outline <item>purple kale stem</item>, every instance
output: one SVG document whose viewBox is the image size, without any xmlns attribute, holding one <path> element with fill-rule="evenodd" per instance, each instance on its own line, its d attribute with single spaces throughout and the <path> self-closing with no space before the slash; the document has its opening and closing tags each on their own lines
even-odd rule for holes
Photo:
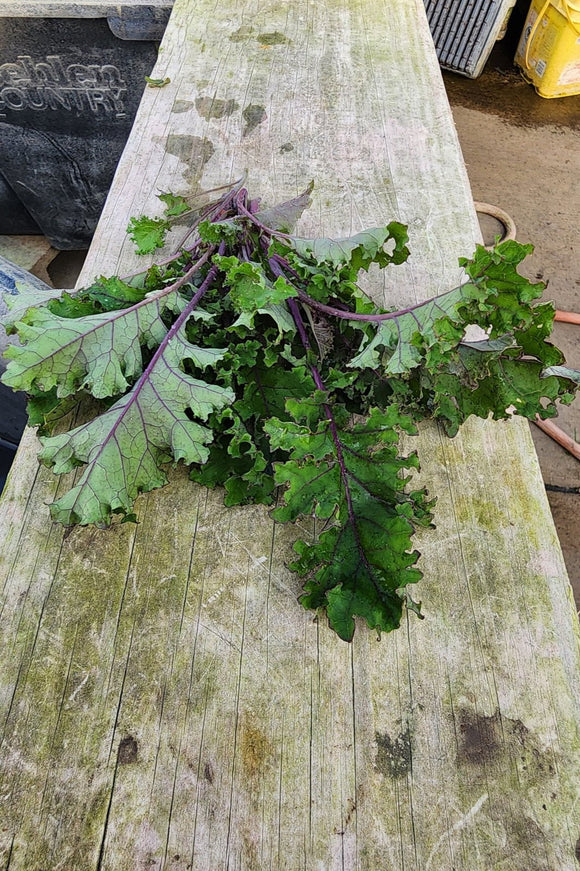
<svg viewBox="0 0 580 871">
<path fill-rule="evenodd" d="M 187 320 L 211 285 L 218 271 L 218 267 L 213 264 L 202 284 L 167 333 L 147 366 L 131 390 L 131 397 L 108 434 L 101 444 L 95 457 L 91 457 L 90 462 L 94 464 L 110 440 L 115 437 L 116 431 L 128 410 L 137 399 L 144 384 L 150 376 L 157 362 L 164 352 L 168 344 Z M 218 250 L 219 255 L 225 252 L 225 242 L 222 242 Z M 215 253 L 215 245 L 210 252 Z"/>
<path fill-rule="evenodd" d="M 146 296 L 143 300 L 123 309 L 118 309 L 110 312 L 107 322 L 112 323 L 124 317 L 128 311 L 136 311 L 145 306 L 151 304 L 152 301 L 160 299 L 177 290 L 187 282 L 210 258 L 215 252 L 215 246 L 211 246 L 205 253 L 186 273 L 170 285 Z M 103 324 L 99 322 L 84 333 L 84 337 L 99 329 Z M 57 352 L 68 345 L 64 344 L 53 350 L 55 354 Z M 70 342 L 76 342 L 79 338 L 73 336 Z M 191 305 L 192 299 L 188 305 Z"/>
<path fill-rule="evenodd" d="M 435 301 L 438 297 L 433 297 L 417 304 L 394 312 L 375 314 L 366 314 L 353 312 L 349 310 L 343 310 L 323 304 L 312 298 L 303 291 L 297 288 L 299 297 L 302 302 L 312 308 L 325 314 L 348 320 L 355 320 L 367 322 L 380 322 L 396 318 L 406 314 L 413 314 L 414 310 L 431 302 Z"/>
<path fill-rule="evenodd" d="M 238 212 L 242 209 L 244 213 L 247 212 L 251 215 L 251 213 L 247 211 L 246 204 L 248 192 L 247 189 L 242 187 L 238 191 L 235 198 L 235 207 Z"/>
<path fill-rule="evenodd" d="M 178 247 L 180 250 L 202 220 L 209 220 L 213 222 L 221 220 L 227 216 L 228 212 L 235 200 L 239 189 L 237 182 L 234 188 L 225 195 L 216 203 L 210 205 L 202 215 L 193 225 L 182 239 Z M 188 251 L 193 251 L 200 241 L 196 239 L 191 247 L 184 250 Z"/>
<path fill-rule="evenodd" d="M 323 406 L 326 418 L 329 422 L 329 426 L 334 445 L 343 483 L 349 519 L 360 556 L 376 589 L 380 592 L 379 588 L 374 579 L 373 571 L 364 551 L 357 526 L 349 479 L 340 439 L 332 411 L 328 404 L 324 402 Z M 295 323 L 302 343 L 307 352 L 311 349 L 303 320 L 297 303 L 294 298 L 289 298 L 287 302 Z M 326 392 L 326 388 L 317 367 L 311 363 L 309 367 L 316 386 L 319 390 Z"/>
<path fill-rule="evenodd" d="M 155 353 L 149 365 L 143 374 L 148 371 L 159 356 L 161 349 L 165 347 L 189 317 L 209 288 L 214 280 L 218 272 L 218 266 L 212 265 L 201 285 L 180 315 L 170 329 Z M 223 255 L 227 246 L 222 240 L 218 250 L 218 254 Z M 206 252 L 210 257 L 215 251 L 215 245 Z M 197 261 L 198 264 L 202 261 Z M 183 280 L 185 276 L 180 279 Z"/>
<path fill-rule="evenodd" d="M 152 265 L 158 266 L 158 267 L 167 265 L 175 261 L 183 254 L 183 249 L 165 258 L 156 262 Z M 135 277 L 146 274 L 150 267 L 146 268 L 148 269 L 138 271 L 122 276 L 121 275 L 121 280 L 126 282 Z M 192 253 L 201 242 L 201 240 L 196 240 L 195 244 L 189 249 L 187 249 L 188 253 Z"/>
<path fill-rule="evenodd" d="M 406 314 L 413 314 L 414 310 L 429 303 L 437 301 L 438 297 L 433 297 L 409 307 L 391 313 L 367 314 L 354 312 L 348 309 L 344 310 L 324 304 L 312 298 L 297 286 L 299 300 L 309 307 L 322 313 L 343 319 L 375 323 L 393 319 Z M 273 254 L 269 259 L 269 264 L 275 275 L 283 277 L 288 281 L 286 273 L 290 272 L 293 278 L 299 279 L 300 277 L 286 260 L 278 254 Z"/>
<path fill-rule="evenodd" d="M 203 282 L 197 291 L 169 330 L 156 351 L 148 365 L 140 377 L 135 386 L 134 390 L 138 392 L 141 387 L 143 382 L 148 378 L 152 370 L 168 344 L 187 320 L 195 309 L 202 298 L 210 287 L 218 271 L 217 265 L 212 265 Z M 219 245 L 218 253 L 223 254 L 225 250 L 225 241 Z M 215 245 L 206 253 L 209 255 L 215 253 Z"/>
<path fill-rule="evenodd" d="M 168 344 L 187 320 L 211 285 L 218 271 L 217 265 L 212 265 L 203 282 L 197 291 L 168 331 L 151 360 L 136 384 L 137 389 L 141 386 L 141 382 L 145 380 Z M 206 261 L 215 251 L 215 245 L 206 252 Z M 219 247 L 218 252 L 220 255 L 224 253 L 226 245 L 223 241 Z M 185 280 L 187 276 L 183 276 L 179 281 Z"/>
<path fill-rule="evenodd" d="M 273 229 L 268 227 L 259 220 L 245 205 L 240 199 L 240 194 L 246 191 L 240 191 L 236 204 L 238 209 L 238 213 L 244 217 L 248 218 L 255 226 L 270 236 L 274 236 L 288 239 L 292 237 L 290 235 Z"/>
<path fill-rule="evenodd" d="M 300 277 L 299 275 L 285 258 L 277 254 L 273 254 L 271 258 L 273 260 L 285 271 L 277 274 L 281 275 L 285 278 L 284 272 L 288 272 L 294 279 L 299 281 Z M 266 244 L 266 249 L 269 247 L 267 242 Z"/>
<path fill-rule="evenodd" d="M 174 253 L 162 260 L 156 261 L 155 266 L 166 266 L 182 256 L 184 249 L 188 253 L 192 253 L 201 243 L 200 238 L 196 239 L 192 245 L 186 249 L 182 248 L 191 234 L 197 227 L 201 220 L 207 219 L 213 222 L 223 219 L 227 215 L 227 211 L 231 206 L 238 190 L 238 186 L 244 179 L 239 179 L 230 190 L 216 202 L 208 205 L 200 219 L 196 221 L 183 238 Z M 136 272 L 122 276 L 121 280 L 126 281 L 143 274 L 149 270 L 141 270 Z M 206 194 L 216 192 L 231 186 L 221 186 L 202 193 Z"/>
<path fill-rule="evenodd" d="M 154 298 L 161 298 L 171 292 L 177 290 L 189 281 L 189 280 L 211 257 L 215 252 L 215 246 L 212 246 L 181 276 L 175 280 L 172 284 L 152 294 L 148 295 L 145 299 L 130 308 L 136 309 L 148 303 Z M 120 311 L 120 315 L 127 311 L 126 309 Z"/>
</svg>

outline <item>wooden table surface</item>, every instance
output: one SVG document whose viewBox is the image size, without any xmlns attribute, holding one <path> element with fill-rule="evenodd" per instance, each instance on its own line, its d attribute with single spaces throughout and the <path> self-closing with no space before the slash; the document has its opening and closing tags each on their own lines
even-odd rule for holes
<svg viewBox="0 0 580 871">
<path fill-rule="evenodd" d="M 424 578 L 415 590 L 427 619 L 410 614 L 400 630 L 379 640 L 361 624 L 349 646 L 298 605 L 299 581 L 285 568 L 297 530 L 273 524 L 263 507 L 225 509 L 220 494 L 193 486 L 182 468 L 172 473 L 169 487 L 138 499 L 139 524 L 66 530 L 50 522 L 47 505 L 66 485 L 37 464 L 35 434 L 27 432 L 0 505 L 0 736 L 0 865 L 4 871 L 435 871 L 577 871 L 580 833 L 579 774 L 579 624 L 526 422 L 475 422 L 452 441 L 428 424 L 414 443 L 423 457 L 422 483 L 438 496 L 436 525 L 419 538 Z M 172 80 L 165 87 L 146 91 L 81 278 L 130 270 L 138 262 L 124 233 L 130 215 L 160 213 L 157 192 L 190 194 L 232 181 L 247 170 L 249 191 L 267 204 L 296 195 L 314 179 L 314 203 L 298 227 L 301 234 L 343 235 L 396 218 L 409 224 L 411 259 L 383 281 L 374 277 L 368 288 L 379 303 L 411 303 L 454 287 L 460 276 L 456 258 L 472 253 L 479 232 L 468 183 L 421 0 L 177 0 L 152 76 Z"/>
</svg>

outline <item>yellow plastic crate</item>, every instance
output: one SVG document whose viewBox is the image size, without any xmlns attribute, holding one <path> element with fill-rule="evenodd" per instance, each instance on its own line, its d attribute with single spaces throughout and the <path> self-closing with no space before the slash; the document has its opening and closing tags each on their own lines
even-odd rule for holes
<svg viewBox="0 0 580 871">
<path fill-rule="evenodd" d="M 533 0 L 515 57 L 515 62 L 521 69 L 524 76 L 542 97 L 551 98 L 580 94 L 580 0 Z"/>
</svg>

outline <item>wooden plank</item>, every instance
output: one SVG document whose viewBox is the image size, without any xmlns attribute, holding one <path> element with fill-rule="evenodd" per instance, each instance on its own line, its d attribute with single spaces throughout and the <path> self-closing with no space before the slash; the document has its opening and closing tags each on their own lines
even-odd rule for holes
<svg viewBox="0 0 580 871">
<path fill-rule="evenodd" d="M 3 730 L 0 782 L 0 855 L 5 869 L 47 869 L 248 871 L 256 869 L 390 871 L 572 871 L 578 867 L 579 637 L 569 586 L 526 424 L 474 422 L 452 441 L 427 425 L 416 443 L 423 457 L 422 481 L 438 494 L 437 529 L 421 537 L 425 577 L 416 591 L 427 616 L 380 640 L 359 625 L 352 645 L 345 644 L 297 605 L 298 583 L 284 567 L 297 531 L 273 524 L 262 508 L 224 509 L 219 495 L 193 487 L 179 468 L 167 488 L 139 499 L 140 525 L 66 531 L 50 523 L 46 504 L 65 486 L 36 464 L 34 433 L 27 434 L 0 506 L 2 600 L 0 694 Z M 165 88 L 146 92 L 83 273 L 84 280 L 138 263 L 123 233 L 129 216 L 158 209 L 158 190 L 192 194 L 248 173 L 249 190 L 269 204 L 316 182 L 314 206 L 300 224 L 302 233 L 345 234 L 395 217 L 409 224 L 412 256 L 408 266 L 369 288 L 378 301 L 412 302 L 449 288 L 458 280 L 457 256 L 470 253 L 479 234 L 468 184 L 420 0 L 358 0 L 306 2 L 177 0 L 153 76 L 172 79 Z"/>
</svg>

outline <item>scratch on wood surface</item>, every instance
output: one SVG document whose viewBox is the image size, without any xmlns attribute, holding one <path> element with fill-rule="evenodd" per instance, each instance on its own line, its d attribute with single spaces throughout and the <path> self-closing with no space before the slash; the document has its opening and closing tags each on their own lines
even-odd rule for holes
<svg viewBox="0 0 580 871">
<path fill-rule="evenodd" d="M 85 676 L 81 682 L 73 691 L 68 698 L 68 703 L 73 702 L 78 694 L 86 684 L 89 678 L 90 673 L 88 671 Z"/>
<path fill-rule="evenodd" d="M 216 542 L 220 549 L 225 561 L 229 548 L 238 553 L 243 553 L 247 556 L 253 570 L 258 570 L 275 582 L 277 588 L 294 596 L 296 591 L 282 580 L 283 571 L 273 573 L 271 554 L 256 556 L 244 542 L 241 538 L 229 532 L 226 545 L 216 536 Z M 233 587 L 237 585 L 240 577 L 248 575 L 248 567 L 240 560 L 239 565 L 231 564 L 230 569 L 236 576 L 222 585 L 204 601 L 201 608 L 205 609 L 212 604 Z"/>
<path fill-rule="evenodd" d="M 2 749 L 5 761 L 8 765 L 9 769 L 21 769 L 35 776 L 37 772 L 37 766 L 27 761 L 21 751 L 13 747 L 5 740 L 2 744 Z"/>
<path fill-rule="evenodd" d="M 455 833 L 461 830 L 471 823 L 474 818 L 479 812 L 489 797 L 487 793 L 484 793 L 466 814 L 461 817 L 450 829 L 442 834 L 433 847 L 430 853 L 425 867 L 425 871 L 429 871 L 431 867 L 434 858 L 440 846 Z"/>
</svg>

